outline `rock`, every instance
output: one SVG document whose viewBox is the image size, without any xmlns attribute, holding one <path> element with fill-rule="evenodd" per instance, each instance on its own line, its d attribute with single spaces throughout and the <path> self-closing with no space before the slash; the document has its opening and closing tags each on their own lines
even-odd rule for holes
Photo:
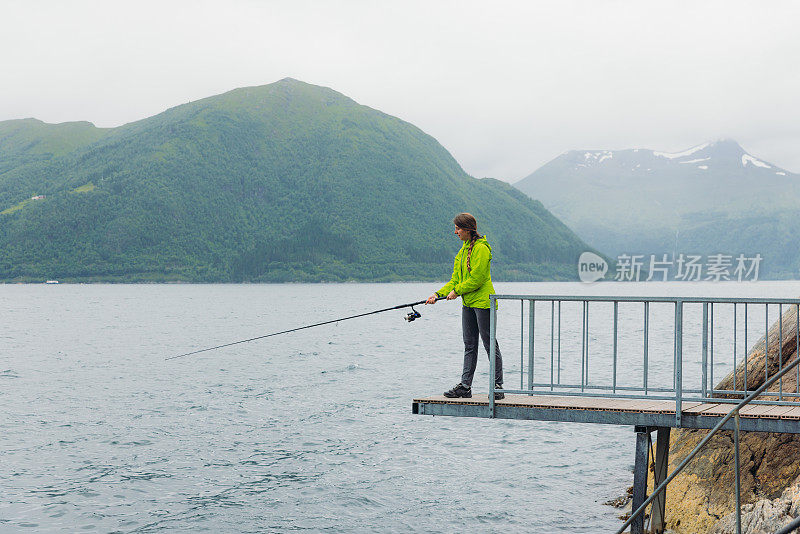
<svg viewBox="0 0 800 534">
<path fill-rule="evenodd" d="M 734 458 L 733 437 L 730 432 L 719 432 L 667 488 L 667 521 L 668 527 L 679 532 L 694 533 L 707 531 L 723 516 L 733 511 L 735 504 Z M 770 433 L 740 433 L 741 503 L 754 503 L 761 499 L 773 499 L 779 496 L 789 483 L 800 475 L 800 436 Z M 705 435 L 706 431 L 683 430 L 677 432 L 670 449 L 671 464 L 670 471 L 690 452 Z"/>
<path fill-rule="evenodd" d="M 742 507 L 741 519 L 742 533 L 749 534 L 772 534 L 792 521 L 800 510 L 800 484 L 796 481 L 790 487 L 786 488 L 779 498 L 774 500 L 762 499 Z M 736 534 L 736 514 L 732 511 L 715 524 L 708 534 Z"/>
<path fill-rule="evenodd" d="M 679 533 L 716 532 L 731 515 L 735 524 L 734 453 L 732 432 L 719 432 L 667 488 L 667 527 Z M 782 500 L 788 486 L 800 476 L 800 435 L 765 433 L 740 433 L 741 502 L 750 507 L 748 524 L 754 533 L 771 527 L 776 522 L 768 517 L 779 517 L 783 504 L 772 504 L 774 500 Z M 781 366 L 790 363 L 797 357 L 797 309 L 793 305 L 771 327 L 767 335 L 769 349 L 765 359 L 764 336 L 753 344 L 745 361 L 741 362 L 736 369 L 716 385 L 715 389 L 733 389 L 734 379 L 738 390 L 743 388 L 746 368 L 748 390 L 757 389 L 765 380 L 765 365 L 771 377 Z M 671 437 L 669 473 L 673 470 L 705 436 L 708 431 L 688 430 L 672 431 Z M 783 392 L 796 392 L 798 387 L 797 372 L 790 372 L 783 380 Z M 775 384 L 769 391 L 777 391 L 780 384 Z M 800 400 L 800 396 L 796 395 L 785 400 Z"/>
<path fill-rule="evenodd" d="M 630 508 L 630 504 L 632 500 L 633 490 L 633 486 L 627 487 L 626 494 L 610 500 L 603 503 L 604 505 L 611 506 L 617 508 L 622 508 L 626 507 Z"/>
</svg>

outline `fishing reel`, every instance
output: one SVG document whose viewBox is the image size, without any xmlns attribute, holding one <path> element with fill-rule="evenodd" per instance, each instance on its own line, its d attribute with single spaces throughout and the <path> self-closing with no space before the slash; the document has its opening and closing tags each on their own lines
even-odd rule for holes
<svg viewBox="0 0 800 534">
<path fill-rule="evenodd" d="M 407 314 L 404 318 L 407 322 L 411 322 L 422 316 L 419 312 L 415 310 L 413 306 L 411 307 L 412 311 Z"/>
</svg>

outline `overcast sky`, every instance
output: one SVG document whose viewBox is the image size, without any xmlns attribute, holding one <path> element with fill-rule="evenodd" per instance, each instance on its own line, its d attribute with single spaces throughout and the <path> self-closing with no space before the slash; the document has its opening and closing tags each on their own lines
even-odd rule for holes
<svg viewBox="0 0 800 534">
<path fill-rule="evenodd" d="M 472 176 L 517 181 L 566 150 L 640 148 L 675 151 L 718 138 L 733 138 L 754 155 L 797 173 L 800 168 L 800 1 L 511 1 L 507 2 L 363 1 L 71 1 L 1 0 L 0 19 L 0 120 L 33 117 L 49 122 L 87 120 L 104 127 L 116 126 L 158 113 L 172 106 L 244 86 L 268 84 L 285 77 L 330 87 L 362 103 L 411 122 L 439 140 Z"/>
</svg>

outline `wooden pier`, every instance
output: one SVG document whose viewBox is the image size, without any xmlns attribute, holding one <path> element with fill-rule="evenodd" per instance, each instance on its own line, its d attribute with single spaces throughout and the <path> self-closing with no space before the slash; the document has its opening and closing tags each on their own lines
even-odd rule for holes
<svg viewBox="0 0 800 534">
<path fill-rule="evenodd" d="M 451 399 L 441 395 L 413 398 L 412 414 L 425 415 L 624 425 L 632 425 L 636 436 L 632 514 L 618 532 L 630 526 L 632 534 L 659 533 L 665 531 L 666 486 L 692 459 L 717 430 L 733 430 L 737 523 L 741 521 L 739 447 L 739 431 L 800 434 L 800 299 L 533 295 L 490 295 L 489 392 L 474 392 L 472 398 Z M 506 389 L 502 400 L 490 398 L 494 389 L 497 306 L 499 300 L 520 301 L 519 360 L 519 389 Z M 667 472 L 671 428 L 712 430 L 679 464 L 671 474 Z M 654 493 L 647 497 L 649 462 L 653 431 L 657 433 L 653 471 Z M 590 307 L 593 317 L 601 313 L 602 342 L 590 332 Z M 660 346 L 650 337 L 651 320 L 661 325 Z M 694 339 L 691 358 L 684 359 L 684 336 Z M 737 363 L 737 332 L 742 331 L 744 346 Z M 720 345 L 732 361 L 730 367 L 720 362 Z M 755 331 L 764 335 L 751 346 L 747 339 Z M 652 505 L 649 526 L 645 526 L 644 511 Z M 723 370 L 727 377 L 717 384 L 713 375 Z M 620 335 L 628 339 L 625 351 L 620 350 Z M 641 350 L 628 341 L 641 336 Z M 672 338 L 671 351 L 664 346 L 666 335 Z M 659 377 L 651 376 L 650 369 L 659 365 Z M 759 316 L 764 320 L 754 328 L 752 324 Z M 684 311 L 690 314 L 691 320 L 684 322 Z M 574 334 L 562 340 L 564 330 Z"/>
</svg>

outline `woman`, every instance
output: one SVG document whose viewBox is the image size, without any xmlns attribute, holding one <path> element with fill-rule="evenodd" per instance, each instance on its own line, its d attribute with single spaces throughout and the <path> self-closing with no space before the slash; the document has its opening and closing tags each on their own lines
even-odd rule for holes
<svg viewBox="0 0 800 534">
<path fill-rule="evenodd" d="M 426 304 L 435 304 L 436 298 L 446 296 L 447 300 L 453 300 L 462 296 L 462 331 L 465 348 L 463 370 L 461 382 L 443 394 L 450 398 L 472 398 L 471 386 L 477 363 L 478 339 L 479 334 L 488 355 L 490 351 L 490 304 L 489 295 L 494 293 L 490 272 L 491 248 L 485 238 L 477 232 L 477 223 L 475 217 L 468 213 L 462 213 L 454 217 L 455 233 L 464 243 L 455 258 L 453 273 L 450 281 L 443 287 L 427 299 Z M 495 389 L 502 389 L 503 376 L 501 352 L 495 340 L 496 363 L 495 368 Z M 496 392 L 495 399 L 505 398 L 503 392 Z"/>
</svg>

